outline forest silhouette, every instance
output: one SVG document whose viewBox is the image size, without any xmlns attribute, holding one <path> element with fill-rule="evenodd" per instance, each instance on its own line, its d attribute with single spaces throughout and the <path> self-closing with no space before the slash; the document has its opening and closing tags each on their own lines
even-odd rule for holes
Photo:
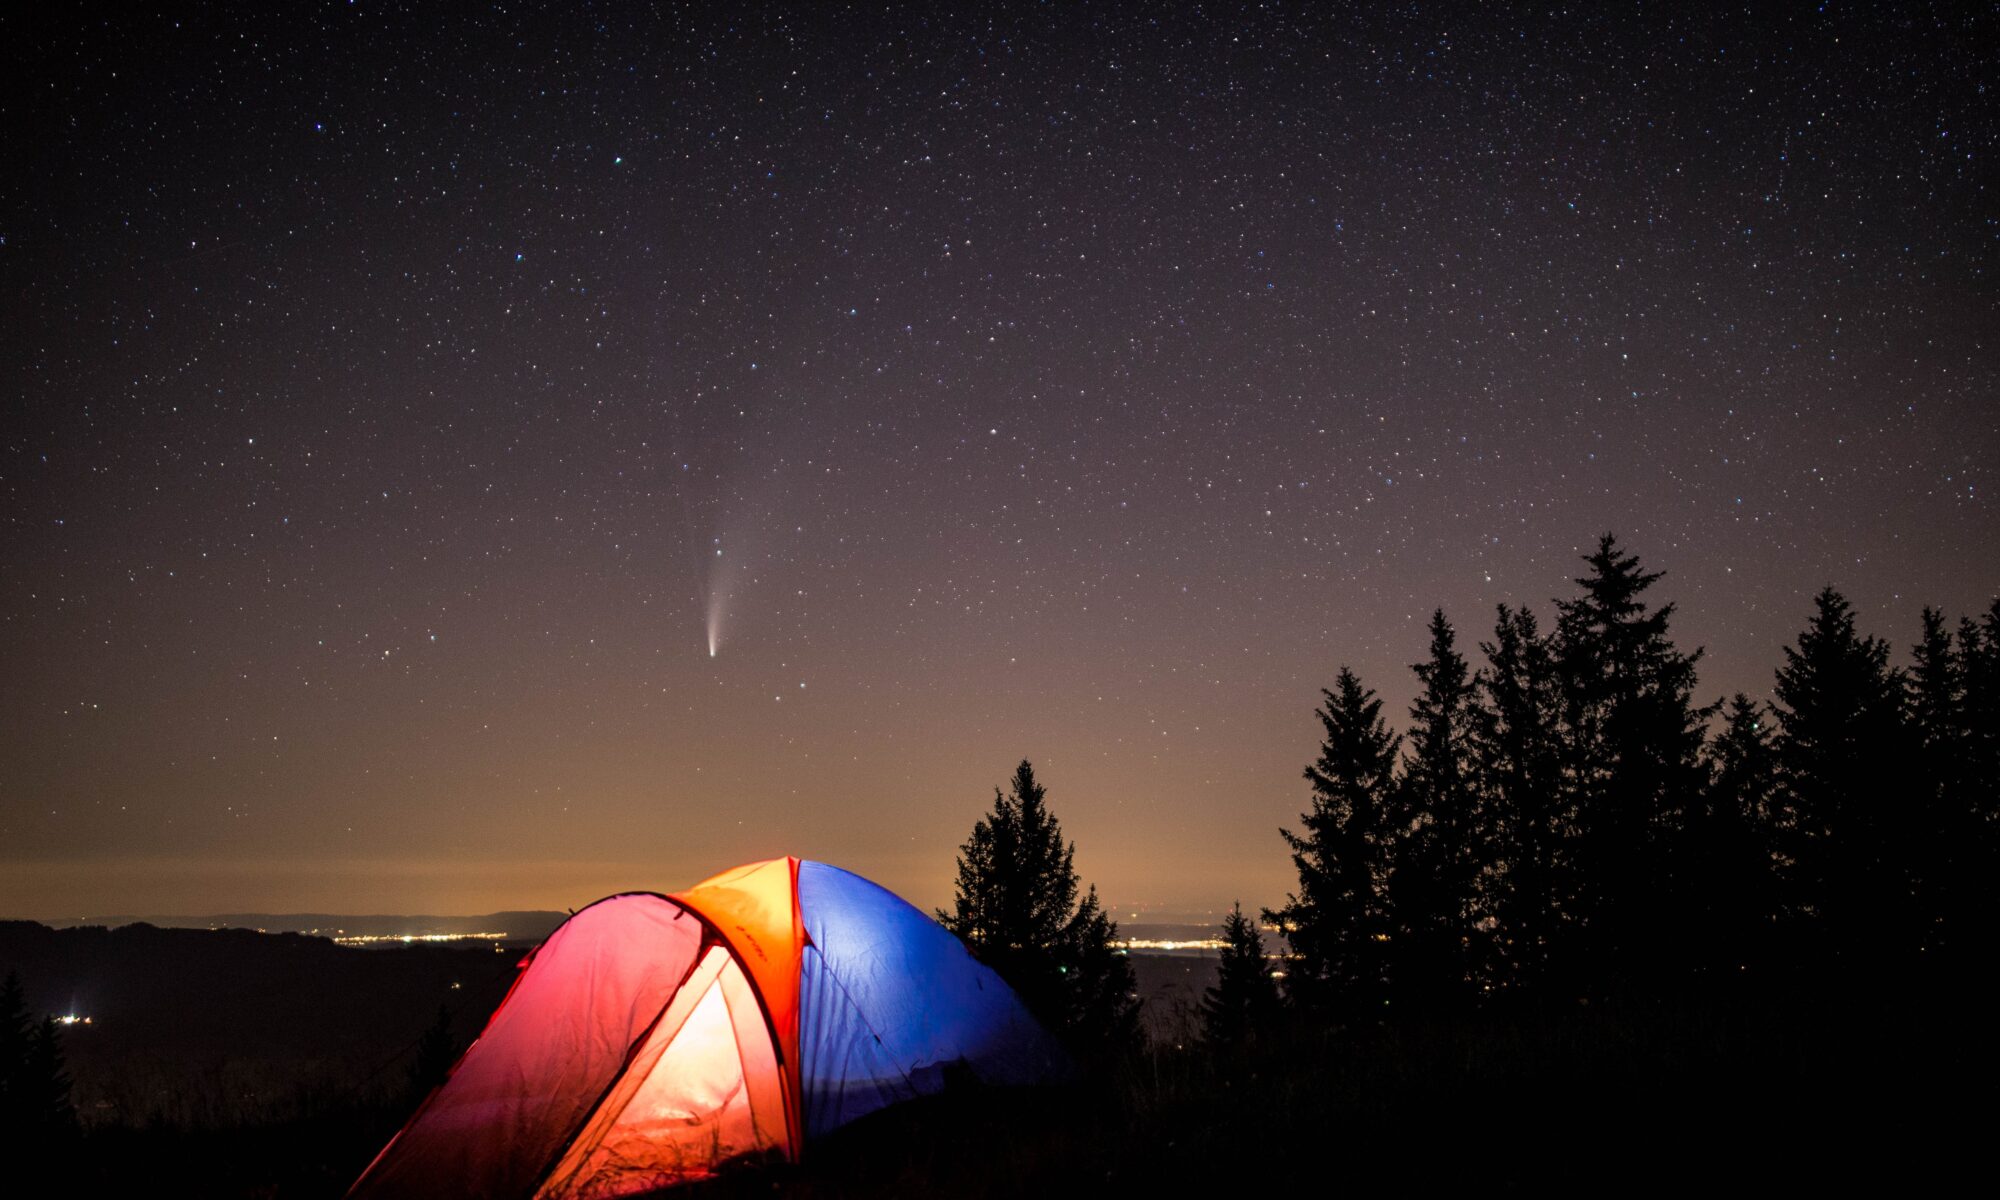
<svg viewBox="0 0 2000 1200">
<path fill-rule="evenodd" d="M 1702 652 L 1680 650 L 1671 638 L 1675 605 L 1649 603 L 1660 578 L 1604 534 L 1546 633 L 1531 610 L 1501 605 L 1473 668 L 1444 612 L 1435 612 L 1406 729 L 1391 730 L 1376 694 L 1344 667 L 1317 712 L 1325 740 L 1305 773 L 1311 800 L 1296 829 L 1281 830 L 1298 876 L 1297 890 L 1263 916 L 1289 939 L 1284 992 L 1295 1011 L 1344 1024 L 1510 1003 L 1582 1002 L 1668 990 L 1894 989 L 1976 975 L 1995 944 L 1994 868 L 2000 865 L 2000 603 L 1955 625 L 1926 607 L 1908 667 L 1891 665 L 1891 645 L 1858 629 L 1851 603 L 1830 586 L 1815 596 L 1811 618 L 1776 670 L 1772 701 L 1699 699 L 1695 672 Z"/>
</svg>

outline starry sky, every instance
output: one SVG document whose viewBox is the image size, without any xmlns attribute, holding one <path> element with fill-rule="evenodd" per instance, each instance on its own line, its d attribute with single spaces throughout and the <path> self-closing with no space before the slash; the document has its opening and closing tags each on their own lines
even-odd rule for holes
<svg viewBox="0 0 2000 1200">
<path fill-rule="evenodd" d="M 1605 529 L 1666 575 L 1681 644 L 1704 646 L 1701 693 L 1768 696 L 1772 670 L 1828 582 L 1904 654 L 1925 604 L 1968 613 L 2000 591 L 1996 136 L 1991 7 L 1583 5 L 1503 12 L 1414 5 L 835 7 L 389 6 L 361 3 L 9 11 L 0 28 L 0 915 L 564 908 L 625 888 L 673 889 L 735 862 L 792 852 L 849 866 L 927 905 L 948 898 L 954 851 L 1019 758 L 1034 759 L 1078 857 L 1120 917 L 1277 902 L 1292 879 L 1277 829 L 1302 809 L 1320 688 L 1351 663 L 1401 724 L 1434 606 L 1476 642 L 1503 601 L 1548 611 Z"/>
</svg>

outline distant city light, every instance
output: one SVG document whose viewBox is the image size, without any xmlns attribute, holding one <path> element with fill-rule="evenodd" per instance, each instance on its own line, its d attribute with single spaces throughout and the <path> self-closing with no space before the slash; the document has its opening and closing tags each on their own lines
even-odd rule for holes
<svg viewBox="0 0 2000 1200">
<path fill-rule="evenodd" d="M 94 1023 L 92 1017 L 85 1015 L 79 1015 L 72 1012 L 67 1014 L 54 1016 L 53 1019 L 56 1024 L 65 1026 L 84 1025 L 90 1025 Z"/>
<path fill-rule="evenodd" d="M 1172 951 L 1195 950 L 1221 950 L 1226 944 L 1220 938 L 1189 939 L 1185 940 L 1132 938 L 1113 940 L 1112 947 L 1128 951 Z"/>
<path fill-rule="evenodd" d="M 446 943 L 477 940 L 494 941 L 505 940 L 509 935 L 505 932 L 473 932 L 448 934 L 362 935 L 337 936 L 331 939 L 338 945 L 355 947 L 379 945 L 393 943 L 409 944 L 422 943 Z"/>
</svg>

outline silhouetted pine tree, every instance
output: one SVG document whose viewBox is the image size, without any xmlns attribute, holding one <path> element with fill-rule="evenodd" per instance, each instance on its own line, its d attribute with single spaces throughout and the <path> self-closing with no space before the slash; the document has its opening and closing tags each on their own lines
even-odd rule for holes
<svg viewBox="0 0 2000 1200">
<path fill-rule="evenodd" d="M 1961 849 L 1956 892 L 1962 957 L 1968 962 L 1989 961 L 2000 949 L 2000 887 L 1993 882 L 2000 877 L 2000 599 L 1995 599 L 1981 621 L 1961 620 L 1957 650 L 1961 664 L 1963 724 L 1966 730 L 1962 824 L 1966 831 Z"/>
<path fill-rule="evenodd" d="M 23 1119 L 19 1105 L 26 1086 L 22 1082 L 27 1067 L 32 1038 L 25 997 L 18 975 L 10 970 L 0 985 L 0 1124 L 11 1128 Z"/>
<path fill-rule="evenodd" d="M 1972 732 L 1966 721 L 1964 666 L 1942 613 L 1927 606 L 1922 610 L 1920 639 L 1914 647 L 1906 700 L 1910 736 L 1914 751 L 1911 810 L 1913 851 L 1912 880 L 1927 947 L 1943 950 L 1959 934 L 1954 920 L 1969 898 L 1964 888 L 1990 886 L 1984 881 L 1968 879 L 1963 873 L 1980 832 L 1969 819 L 1973 809 L 1967 772 Z"/>
<path fill-rule="evenodd" d="M 1286 994 L 1300 1009 L 1323 1015 L 1378 1016 L 1386 998 L 1388 938 L 1392 921 L 1387 909 L 1388 841 L 1385 823 L 1401 741 L 1381 721 L 1381 701 L 1343 666 L 1333 691 L 1322 690 L 1324 703 L 1316 713 L 1326 732 L 1320 755 L 1303 773 L 1312 786 L 1311 806 L 1301 817 L 1302 833 L 1279 830 L 1291 850 L 1300 887 L 1280 910 L 1265 912 L 1265 918 L 1283 930 L 1294 955 L 1287 969 Z"/>
<path fill-rule="evenodd" d="M 1965 726 L 1963 663 L 1941 612 L 1927 606 L 1922 610 L 1920 639 L 1912 649 L 1913 664 L 1908 680 L 1911 718 L 1919 748 L 1927 757 L 1936 752 L 1963 758 L 1970 730 Z M 1927 764 L 1923 770 L 1931 778 L 1944 779 L 1956 771 L 1944 764 Z"/>
<path fill-rule="evenodd" d="M 1063 960 L 1059 965 L 1063 1003 L 1058 1026 L 1069 1031 L 1072 1044 L 1087 1061 L 1116 1055 L 1137 1048 L 1139 1036 L 1137 981 L 1127 955 L 1116 947 L 1117 927 L 1102 907 L 1093 884 L 1088 887 L 1065 931 Z"/>
<path fill-rule="evenodd" d="M 437 1087 L 444 1083 L 462 1051 L 452 1030 L 452 1013 L 448 1006 L 440 1005 L 432 1022 L 419 1039 L 410 1065 L 406 1090 L 411 1106 L 420 1103 Z"/>
<path fill-rule="evenodd" d="M 53 1017 L 32 1023 L 18 976 L 11 971 L 0 986 L 0 1127 L 6 1130 L 4 1142 L 44 1155 L 61 1154 L 79 1131 L 71 1096 L 73 1086 L 66 1070 L 59 1031 Z"/>
<path fill-rule="evenodd" d="M 1136 986 L 1128 959 L 1113 946 L 1117 927 L 1102 910 L 1093 886 L 1079 901 L 1079 880 L 1073 865 L 1074 843 L 1065 843 L 1029 761 L 1023 760 L 1016 769 L 1009 796 L 995 790 L 993 811 L 979 820 L 959 853 L 954 911 L 937 913 L 938 920 L 965 942 L 972 953 L 1006 979 L 1032 1011 L 1085 1057 L 1123 1052 L 1137 1037 Z"/>
<path fill-rule="evenodd" d="M 1487 848 L 1477 826 L 1471 753 L 1473 685 L 1465 659 L 1455 649 L 1455 634 L 1441 609 L 1431 618 L 1429 658 L 1412 666 L 1422 688 L 1411 706 L 1406 757 L 1388 831 L 1393 869 L 1388 885 L 1393 919 L 1390 942 L 1394 994 L 1401 1003 L 1429 1008 L 1469 1000 L 1471 922 L 1478 874 Z"/>
<path fill-rule="evenodd" d="M 27 1124 L 20 1131 L 43 1153 L 58 1153 L 78 1134 L 78 1122 L 72 1099 L 72 1081 L 67 1072 L 60 1032 L 53 1017 L 44 1017 L 30 1044 L 26 1068 L 21 1079 L 24 1086 L 21 1108 Z"/>
<path fill-rule="evenodd" d="M 1963 723 L 1967 731 L 1965 776 L 1972 791 L 1972 804 L 1990 823 L 2000 818 L 2000 760 L 2000 599 L 1996 599 L 1980 621 L 1962 619 L 1959 627 L 1958 654 L 1962 671 Z"/>
<path fill-rule="evenodd" d="M 1849 960 L 1859 979 L 1875 977 L 1869 965 L 1907 956 L 1921 948 L 1924 932 L 1914 890 L 1910 830 L 1914 804 L 1906 774 L 1912 761 L 1902 712 L 1905 686 L 1901 673 L 1889 667 L 1887 643 L 1857 634 L 1851 605 L 1830 586 L 1816 596 L 1814 617 L 1777 673 L 1778 758 L 1794 837 L 1789 903 L 1803 935 L 1823 954 Z"/>
<path fill-rule="evenodd" d="M 1243 914 L 1239 902 L 1223 920 L 1221 931 L 1224 945 L 1220 957 L 1217 982 L 1206 989 L 1199 1008 L 1205 1040 L 1224 1045 L 1235 1045 L 1251 1040 L 1270 1027 L 1278 1006 L 1278 991 L 1257 925 Z"/>
<path fill-rule="evenodd" d="M 1682 915 L 1697 951 L 1696 968 L 1714 979 L 1763 976 L 1771 965 L 1779 903 L 1774 845 L 1778 831 L 1774 799 L 1777 765 L 1770 720 L 1763 707 L 1739 692 L 1729 701 L 1722 729 L 1709 748 L 1709 784 L 1688 817 L 1682 866 L 1696 882 Z"/>
<path fill-rule="evenodd" d="M 1704 778 L 1701 757 L 1705 724 L 1716 708 L 1695 706 L 1692 697 L 1700 651 L 1683 655 L 1668 637 L 1673 603 L 1649 610 L 1643 596 L 1663 575 L 1646 571 L 1606 533 L 1585 560 L 1590 573 L 1576 580 L 1583 594 L 1558 604 L 1559 618 L 1555 641 L 1563 695 L 1565 774 L 1576 832 L 1578 920 L 1594 974 L 1612 985 L 1635 974 L 1653 974 L 1691 956 L 1677 915 L 1700 881 L 1676 860 L 1689 806 L 1697 800 Z"/>
<path fill-rule="evenodd" d="M 1470 741 L 1479 798 L 1479 825 L 1488 848 L 1478 887 L 1480 919 L 1492 957 L 1481 972 L 1495 989 L 1536 989 L 1552 983 L 1571 908 L 1570 823 L 1562 782 L 1560 748 L 1560 699 L 1552 650 L 1530 610 L 1514 610 L 1498 605 L 1493 642 L 1480 644 L 1488 663 L 1477 675 Z"/>
</svg>

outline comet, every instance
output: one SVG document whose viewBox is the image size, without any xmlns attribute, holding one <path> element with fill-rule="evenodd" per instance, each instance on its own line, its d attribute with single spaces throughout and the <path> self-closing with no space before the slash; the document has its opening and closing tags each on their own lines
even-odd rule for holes
<svg viewBox="0 0 2000 1200">
<path fill-rule="evenodd" d="M 714 555 L 711 559 L 708 579 L 706 615 L 706 633 L 709 658 L 717 658 L 724 636 L 724 625 L 736 581 L 736 568 L 733 560 L 725 559 L 719 537 L 715 539 Z"/>
</svg>

